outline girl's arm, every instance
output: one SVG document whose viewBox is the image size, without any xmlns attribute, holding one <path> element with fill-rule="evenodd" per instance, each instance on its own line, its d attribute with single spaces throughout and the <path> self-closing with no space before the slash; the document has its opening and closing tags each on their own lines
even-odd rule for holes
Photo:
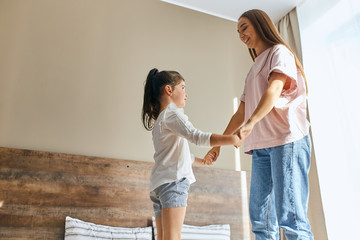
<svg viewBox="0 0 360 240">
<path fill-rule="evenodd" d="M 241 142 L 240 137 L 238 134 L 234 135 L 226 135 L 212 134 L 210 138 L 210 145 L 213 147 L 227 145 L 233 145 L 237 147 L 238 147 L 241 145 L 242 141 Z"/>
<path fill-rule="evenodd" d="M 248 120 L 245 125 L 240 128 L 240 136 L 243 141 L 251 132 L 256 123 L 257 123 L 267 115 L 271 111 L 279 97 L 284 87 L 287 77 L 286 75 L 279 73 L 273 72 L 270 76 L 268 89 L 264 93 L 257 107 L 251 116 Z"/>
<path fill-rule="evenodd" d="M 176 109 L 168 114 L 166 124 L 167 128 L 173 132 L 193 143 L 199 146 L 213 146 L 233 145 L 238 148 L 241 144 L 240 137 L 239 133 L 235 134 L 223 135 L 211 133 L 206 133 L 199 130 L 194 127 L 188 119 L 182 112 Z"/>
<path fill-rule="evenodd" d="M 204 165 L 203 160 L 203 159 L 196 157 L 195 158 L 195 159 L 193 163 L 193 165 L 197 166 Z"/>
</svg>

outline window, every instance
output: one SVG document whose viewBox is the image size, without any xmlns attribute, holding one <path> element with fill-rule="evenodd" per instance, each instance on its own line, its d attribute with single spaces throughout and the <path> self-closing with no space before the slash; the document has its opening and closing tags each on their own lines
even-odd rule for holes
<svg viewBox="0 0 360 240">
<path fill-rule="evenodd" d="M 306 0 L 297 8 L 299 21 L 305 74 L 306 74 L 309 88 L 309 108 L 319 180 L 328 235 L 329 239 L 353 239 L 360 220 L 357 215 L 360 211 L 360 117 L 360 0 Z"/>
</svg>

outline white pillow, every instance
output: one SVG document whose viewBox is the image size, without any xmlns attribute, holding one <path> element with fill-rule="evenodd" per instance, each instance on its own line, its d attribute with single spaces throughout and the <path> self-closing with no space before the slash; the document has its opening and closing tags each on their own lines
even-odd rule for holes
<svg viewBox="0 0 360 240">
<path fill-rule="evenodd" d="M 148 240 L 152 240 L 152 227 L 134 228 L 113 227 L 86 222 L 67 216 L 65 226 L 65 240 L 75 240 L 98 239 L 125 239 Z"/>
<path fill-rule="evenodd" d="M 215 225 L 199 226 L 195 226 L 183 224 L 183 227 L 181 233 L 181 239 L 184 240 L 230 240 L 230 225 L 228 224 Z M 153 217 L 152 220 L 154 231 L 155 239 L 157 239 L 157 233 L 155 217 Z"/>
</svg>

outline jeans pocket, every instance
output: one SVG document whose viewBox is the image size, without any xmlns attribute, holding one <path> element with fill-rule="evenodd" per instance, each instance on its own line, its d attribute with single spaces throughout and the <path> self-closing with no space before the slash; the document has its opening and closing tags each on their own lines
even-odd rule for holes
<svg viewBox="0 0 360 240">
<path fill-rule="evenodd" d="M 189 180 L 185 177 L 181 179 L 176 182 L 176 186 L 178 191 L 183 194 L 187 193 L 189 189 L 190 185 Z"/>
<path fill-rule="evenodd" d="M 183 182 L 188 178 L 184 177 L 176 181 L 176 183 L 182 183 Z"/>
</svg>

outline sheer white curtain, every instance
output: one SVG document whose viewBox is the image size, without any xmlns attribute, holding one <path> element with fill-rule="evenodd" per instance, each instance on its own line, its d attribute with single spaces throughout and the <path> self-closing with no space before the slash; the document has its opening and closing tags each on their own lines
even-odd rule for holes
<svg viewBox="0 0 360 240">
<path fill-rule="evenodd" d="M 328 237 L 330 240 L 345 239 L 355 239 L 359 238 L 357 231 L 360 225 L 360 172 L 360 58 L 360 0 L 306 0 L 297 7 L 300 29 L 304 68 L 307 76 L 309 89 L 309 107 L 319 180 Z"/>
</svg>

